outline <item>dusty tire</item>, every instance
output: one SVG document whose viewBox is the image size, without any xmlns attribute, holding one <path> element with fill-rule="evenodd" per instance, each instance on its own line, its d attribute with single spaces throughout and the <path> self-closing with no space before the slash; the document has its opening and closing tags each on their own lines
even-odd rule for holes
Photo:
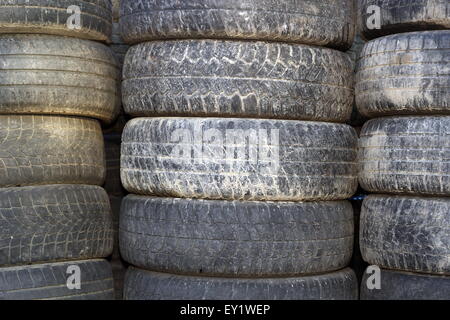
<svg viewBox="0 0 450 320">
<path fill-rule="evenodd" d="M 304 200 L 337 200 L 346 199 L 353 195 L 357 187 L 357 170 L 356 157 L 357 135 L 352 127 L 342 124 L 277 120 L 198 118 L 140 118 L 128 122 L 123 134 L 121 158 L 121 177 L 123 186 L 131 193 L 138 194 L 182 198 L 197 198 L 235 200 L 299 201 Z"/>
<path fill-rule="evenodd" d="M 438 31 L 408 33 L 389 36 L 374 40 L 366 44 L 358 64 L 358 70 L 356 78 L 356 101 L 359 111 L 367 117 L 378 117 L 386 115 L 423 115 L 450 114 L 450 30 Z"/>
<path fill-rule="evenodd" d="M 435 276 L 413 273 L 385 270 L 382 269 L 380 274 L 381 278 L 381 290 L 369 290 L 366 285 L 369 275 L 365 274 L 361 287 L 361 300 L 450 300 L 450 277 L 442 276 Z"/>
<path fill-rule="evenodd" d="M 109 123 L 117 116 L 119 109 L 118 83 L 119 77 L 119 71 L 116 59 L 108 47 L 100 43 L 66 37 L 61 37 L 45 35 L 0 35 L 0 114 L 39 114 L 80 116 L 96 118 L 105 122 Z"/>
<path fill-rule="evenodd" d="M 42 264 L 4 268 L 0 268 L 0 300 L 112 300 L 114 297 L 114 292 L 111 266 L 109 262 L 105 260 L 86 260 L 84 261 L 76 261 L 57 263 Z M 67 288 L 67 283 L 71 274 L 67 273 L 69 266 L 79 266 L 81 274 L 81 290 L 71 290 Z"/>
<path fill-rule="evenodd" d="M 109 46 L 114 53 L 118 60 L 120 69 L 121 71 L 123 66 L 126 54 L 130 46 L 124 43 L 119 31 L 119 24 L 117 23 L 113 23 L 112 43 Z M 120 76 L 121 78 L 121 73 Z"/>
<path fill-rule="evenodd" d="M 111 209 L 107 194 L 102 188 L 95 186 L 61 185 L 42 186 L 0 189 L 1 224 L 0 229 L 0 266 L 5 266 L 71 260 L 78 260 L 107 257 L 111 254 L 113 247 L 113 230 Z"/>
<path fill-rule="evenodd" d="M 211 40 L 186 40 L 182 41 L 160 41 L 143 43 L 132 47 L 126 55 L 122 88 L 125 111 L 134 116 L 186 116 L 296 119 L 339 122 L 346 122 L 350 117 L 353 100 L 353 73 L 351 61 L 345 53 L 330 49 L 293 44 Z"/>
<path fill-rule="evenodd" d="M 0 115 L 0 187 L 16 187 L 34 185 L 57 184 L 74 184 L 103 185 L 106 171 L 105 167 L 104 144 L 100 124 L 95 120 L 70 117 L 36 116 L 25 115 L 27 116 Z"/>
<path fill-rule="evenodd" d="M 416 31 L 437 30 L 450 29 L 450 3 L 446 0 L 408 0 L 404 1 L 394 0 L 358 0 L 358 8 L 359 28 L 366 39 L 371 39 L 392 34 Z M 375 5 L 381 9 L 380 14 L 380 29 L 369 29 L 367 22 L 374 13 L 373 11 L 368 11 L 369 7 Z"/>
<path fill-rule="evenodd" d="M 124 294 L 124 300 L 320 300 L 358 300 L 358 286 L 355 274 L 351 269 L 346 269 L 333 273 L 313 276 L 292 278 L 237 279 L 229 278 L 195 277 L 157 273 L 130 267 L 125 275 Z"/>
<path fill-rule="evenodd" d="M 360 171 L 359 176 L 360 185 L 367 191 L 375 193 L 387 193 L 446 196 L 450 196 L 450 164 L 449 159 L 450 137 L 450 117 L 430 117 L 389 117 L 370 120 L 362 129 L 360 141 L 359 156 Z"/>
<path fill-rule="evenodd" d="M 123 200 L 121 212 L 120 233 L 121 252 L 124 259 L 135 266 L 158 272 L 246 277 L 289 276 L 330 272 L 344 268 L 349 264 L 352 255 L 353 237 L 353 211 L 349 202 L 321 202 L 301 203 L 279 202 L 252 202 L 157 198 L 129 195 Z"/>
<path fill-rule="evenodd" d="M 34 0 L 0 0 L 0 33 L 11 33 L 15 34 L 22 33 L 30 34 L 34 33 L 67 36 L 85 39 L 103 41 L 109 41 L 111 35 L 112 23 L 112 11 L 111 4 L 109 0 Z M 81 29 L 70 29 L 67 25 L 68 18 L 76 12 L 67 13 L 67 9 L 74 5 L 80 8 L 80 17 Z"/>
<path fill-rule="evenodd" d="M 361 216 L 361 227 L 360 246 L 364 260 L 370 264 L 379 266 L 388 269 L 402 270 L 414 272 L 450 275 L 450 264 L 448 260 L 450 253 L 450 237 L 448 230 L 450 223 L 450 198 L 427 198 L 395 196 L 371 195 L 364 200 Z"/>
<path fill-rule="evenodd" d="M 263 40 L 283 42 L 292 42 L 331 47 L 346 50 L 351 46 L 355 32 L 354 18 L 355 12 L 353 0 L 298 1 L 294 0 L 192 0 L 178 1 L 170 0 L 156 1 L 146 0 L 138 2 L 134 0 L 122 0 L 121 5 L 121 13 L 120 22 L 122 35 L 127 42 L 132 43 L 166 39 L 194 39 L 198 38 L 219 39 L 242 39 Z"/>
</svg>

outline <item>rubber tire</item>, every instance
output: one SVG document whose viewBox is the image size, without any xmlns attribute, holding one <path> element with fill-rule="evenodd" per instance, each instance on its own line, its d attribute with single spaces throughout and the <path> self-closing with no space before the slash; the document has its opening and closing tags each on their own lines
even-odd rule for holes
<svg viewBox="0 0 450 320">
<path fill-rule="evenodd" d="M 241 279 L 184 276 L 159 273 L 152 272 L 130 267 L 125 275 L 124 294 L 124 300 L 358 300 L 358 284 L 354 272 L 350 269 L 328 274 L 293 278 L 267 278 L 259 279 L 255 278 Z"/>
<path fill-rule="evenodd" d="M 366 272 L 361 286 L 361 300 L 450 300 L 450 277 L 440 276 L 435 276 L 413 273 L 385 270 L 381 269 L 381 290 L 369 290 L 366 284 L 369 276 Z"/>
<path fill-rule="evenodd" d="M 126 54 L 130 46 L 124 43 L 124 42 L 120 34 L 120 30 L 119 25 L 118 23 L 113 23 L 112 43 L 109 46 L 114 53 L 119 63 L 119 67 L 121 71 L 122 69 Z M 121 74 L 120 72 L 120 76 L 121 78 Z"/>
<path fill-rule="evenodd" d="M 388 35 L 407 32 L 433 30 L 437 30 L 450 29 L 450 3 L 446 0 L 408 0 L 404 1 L 394 0 L 358 0 L 358 22 L 359 28 L 366 39 L 372 39 Z M 380 16 L 381 22 L 380 29 L 374 29 L 370 30 L 366 22 L 373 15 L 373 11 L 368 13 L 368 9 L 370 5 L 375 5 L 381 8 Z"/>
<path fill-rule="evenodd" d="M 374 40 L 366 44 L 358 64 L 358 70 L 356 78 L 356 100 L 359 111 L 364 115 L 371 118 L 389 115 L 423 115 L 450 114 L 450 30 L 442 31 L 419 32 L 394 35 Z"/>
<path fill-rule="evenodd" d="M 69 117 L 39 116 L 26 115 L 22 116 L 8 115 L 0 115 L 0 188 L 36 185 L 57 184 L 74 184 L 103 185 L 106 171 L 105 164 L 104 144 L 100 125 L 97 120 Z"/>
<path fill-rule="evenodd" d="M 349 264 L 352 254 L 354 229 L 352 208 L 350 202 L 315 202 L 307 203 L 269 202 L 251 202 L 158 198 L 129 195 L 122 202 L 120 226 L 120 245 L 123 258 L 132 265 L 159 272 L 244 277 L 289 276 L 330 272 L 344 268 Z"/>
<path fill-rule="evenodd" d="M 112 8 L 109 0 L 34 0 L 0 0 L 0 33 L 8 33 L 17 34 L 21 33 L 30 34 L 48 34 L 93 40 L 104 41 L 109 41 L 111 36 L 112 22 Z M 67 22 L 69 18 L 74 13 L 67 13 L 67 9 L 74 4 L 80 8 L 80 17 L 81 29 L 68 29 Z"/>
<path fill-rule="evenodd" d="M 76 261 L 57 263 L 42 264 L 4 268 L 0 268 L 0 300 L 114 300 L 114 293 L 111 264 L 105 260 L 86 260 L 84 261 Z M 67 273 L 69 266 L 79 266 L 81 274 L 81 290 L 68 290 L 67 283 L 71 274 Z"/>
<path fill-rule="evenodd" d="M 96 118 L 110 124 L 117 116 L 119 111 L 119 100 L 118 89 L 119 71 L 116 59 L 111 50 L 105 45 L 91 41 L 72 38 L 43 35 L 0 35 L 0 69 L 1 73 L 0 82 L 0 114 L 33 114 L 70 115 Z"/>
<path fill-rule="evenodd" d="M 359 180 L 361 185 L 366 191 L 374 193 L 384 193 L 439 196 L 450 196 L 450 164 L 448 154 L 450 146 L 450 117 L 430 117 L 389 117 L 370 120 L 364 126 L 361 133 L 359 153 L 360 173 Z"/>
<path fill-rule="evenodd" d="M 342 124 L 277 120 L 198 118 L 139 118 L 128 122 L 123 133 L 121 159 L 121 178 L 123 186 L 131 193 L 145 195 L 182 198 L 201 198 L 223 200 L 246 200 L 291 201 L 314 200 L 343 200 L 353 195 L 357 188 L 357 135 L 352 127 Z M 201 135 L 205 135 L 202 157 L 192 150 L 198 151 L 202 141 Z M 197 138 L 192 140 L 194 134 Z"/>
<path fill-rule="evenodd" d="M 122 89 L 125 112 L 133 116 L 182 116 L 298 119 L 337 122 L 345 122 L 350 119 L 354 95 L 353 86 L 354 76 L 351 61 L 345 53 L 330 49 L 293 44 L 210 40 L 186 40 L 182 41 L 162 41 L 142 43 L 132 47 L 127 54 L 124 67 Z"/>
<path fill-rule="evenodd" d="M 414 272 L 450 275 L 450 266 L 448 259 L 450 252 L 450 236 L 447 229 L 450 224 L 450 198 L 426 198 L 397 196 L 371 195 L 364 200 L 361 217 L 361 234 L 360 238 L 361 250 L 364 260 L 371 264 L 379 266 L 387 269 L 402 270 Z"/>
<path fill-rule="evenodd" d="M 146 0 L 138 2 L 134 0 L 122 0 L 121 5 L 120 20 L 121 32 L 126 42 L 133 43 L 166 39 L 194 39 L 198 38 L 217 39 L 232 39 L 261 40 L 283 42 L 293 42 L 337 48 L 344 51 L 351 46 L 355 33 L 355 9 L 353 0 L 325 0 L 320 2 L 314 1 L 280 0 L 170 0 L 156 1 Z"/>
</svg>

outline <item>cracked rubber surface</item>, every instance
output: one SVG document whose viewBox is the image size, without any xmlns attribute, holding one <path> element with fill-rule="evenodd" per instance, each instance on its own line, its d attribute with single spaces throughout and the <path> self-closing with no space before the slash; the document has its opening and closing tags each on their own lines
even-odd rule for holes
<svg viewBox="0 0 450 320">
<path fill-rule="evenodd" d="M 107 46 L 96 42 L 71 38 L 46 35 L 0 35 L 0 114 L 38 114 L 69 115 L 96 118 L 107 123 L 112 122 L 119 112 L 119 68 L 113 53 Z"/>
<path fill-rule="evenodd" d="M 111 265 L 107 260 L 86 260 L 84 261 L 75 261 L 59 263 L 42 264 L 5 268 L 0 268 L 0 300 L 110 300 L 114 299 L 114 292 Z M 71 274 L 67 273 L 69 266 L 77 266 L 80 268 L 81 282 L 81 290 L 68 290 L 67 283 Z"/>
<path fill-rule="evenodd" d="M 122 185 L 131 193 L 145 195 L 155 195 L 168 197 L 237 200 L 299 201 L 304 200 L 339 200 L 346 199 L 353 195 L 357 188 L 357 134 L 350 126 L 342 124 L 278 120 L 197 118 L 140 118 L 129 121 L 122 136 L 121 169 Z"/>
<path fill-rule="evenodd" d="M 356 100 L 359 111 L 365 116 L 373 118 L 388 115 L 423 115 L 450 114 L 450 30 L 442 31 L 419 32 L 399 34 L 380 38 L 367 43 L 364 47 L 358 65 L 358 69 L 356 77 Z"/>
<path fill-rule="evenodd" d="M 173 273 L 250 277 L 265 276 L 281 276 L 330 272 L 344 268 L 349 264 L 352 254 L 354 226 L 353 221 L 353 212 L 350 202 L 331 202 L 292 203 L 288 202 L 251 202 L 158 198 L 129 195 L 122 202 L 120 230 L 121 253 L 125 260 L 135 266 L 154 271 Z"/>
<path fill-rule="evenodd" d="M 349 268 L 333 273 L 306 277 L 284 278 L 246 279 L 196 277 L 166 274 L 152 272 L 130 267 L 125 276 L 124 300 L 358 300 L 358 284 L 354 272 Z"/>
<path fill-rule="evenodd" d="M 102 185 L 104 181 L 106 172 L 105 165 L 104 144 L 100 124 L 95 120 L 71 117 L 37 116 L 24 116 L 0 115 L 0 188 L 33 185 L 58 184 L 75 184 Z"/>
<path fill-rule="evenodd" d="M 321 1 L 311 0 L 185 0 L 163 0 L 159 1 L 147 0 L 140 1 L 130 0 L 122 0 L 121 5 L 120 18 L 121 32 L 125 40 L 130 43 L 135 43 L 161 39 L 177 39 L 190 38 L 271 40 L 281 42 L 294 42 L 339 48 L 345 51 L 351 46 L 354 37 L 355 29 L 354 21 L 355 11 L 353 0 L 325 0 Z"/>
<path fill-rule="evenodd" d="M 367 191 L 375 193 L 393 193 L 397 194 L 450 196 L 450 116 L 407 117 L 388 117 L 371 120 L 365 124 L 361 133 L 359 153 L 359 177 L 360 185 Z"/>
<path fill-rule="evenodd" d="M 23 264 L 69 260 L 76 260 L 107 257 L 111 254 L 113 247 L 113 230 L 111 209 L 108 197 L 104 189 L 96 186 L 60 185 L 43 186 L 0 189 L 0 266 L 18 265 Z"/>
<path fill-rule="evenodd" d="M 109 41 L 111 35 L 112 23 L 112 9 L 110 0 L 7 0 L 0 0 L 0 33 L 11 33 L 15 34 L 22 33 L 30 34 L 33 33 L 48 34 L 73 37 L 92 40 L 105 41 Z M 68 6 L 75 6 L 80 8 L 80 17 L 81 29 L 70 29 L 67 25 L 68 18 L 75 13 L 67 13 Z"/>
<path fill-rule="evenodd" d="M 360 30 L 366 39 L 371 39 L 392 34 L 416 31 L 450 29 L 450 2 L 447 0 L 407 0 L 403 1 L 397 0 L 358 0 L 358 22 Z M 381 8 L 380 14 L 381 20 L 380 29 L 374 29 L 370 30 L 366 22 L 373 15 L 373 11 L 368 12 L 368 7 L 374 5 Z"/>
<path fill-rule="evenodd" d="M 122 88 L 125 112 L 135 116 L 181 116 L 296 119 L 338 122 L 346 122 L 350 117 L 354 97 L 353 84 L 354 76 L 351 61 L 346 54 L 332 49 L 293 44 L 211 40 L 184 40 L 182 41 L 158 41 L 143 43 L 132 47 L 127 54 L 124 67 Z"/>
<path fill-rule="evenodd" d="M 413 273 L 385 270 L 381 269 L 381 290 L 368 290 L 366 285 L 369 275 L 365 274 L 361 287 L 361 300 L 450 300 L 450 277 L 442 276 L 435 276 Z"/>
</svg>

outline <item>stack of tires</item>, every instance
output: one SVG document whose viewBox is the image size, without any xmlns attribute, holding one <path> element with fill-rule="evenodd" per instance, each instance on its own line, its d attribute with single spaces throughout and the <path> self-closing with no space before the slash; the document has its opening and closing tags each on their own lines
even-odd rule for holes
<svg viewBox="0 0 450 320">
<path fill-rule="evenodd" d="M 417 0 L 402 1 L 392 0 L 360 0 L 361 27 L 366 38 L 371 39 L 365 46 L 358 62 L 356 97 L 358 108 L 362 114 L 373 119 L 366 123 L 361 133 L 359 159 L 360 163 L 360 183 L 364 189 L 374 194 L 365 199 L 361 215 L 361 226 L 360 243 L 363 257 L 368 263 L 379 266 L 381 270 L 378 286 L 376 278 L 366 275 L 361 288 L 363 299 L 450 299 L 450 137 L 450 2 L 446 0 L 421 1 Z M 378 29 L 368 28 L 365 22 L 378 12 L 380 13 Z"/>
<path fill-rule="evenodd" d="M 122 92 L 125 112 L 136 118 L 127 123 L 122 137 L 121 166 L 122 185 L 131 193 L 122 202 L 120 221 L 120 250 L 125 260 L 132 264 L 125 277 L 124 299 L 358 299 L 358 286 L 354 272 L 347 267 L 352 255 L 354 230 L 352 206 L 347 200 L 357 189 L 357 135 L 354 129 L 344 123 L 350 119 L 353 101 L 353 70 L 350 58 L 344 52 L 352 45 L 354 34 L 354 9 L 352 0 L 301 1 L 291 0 L 191 0 L 183 1 L 121 0 L 120 27 L 123 39 L 132 46 L 126 55 L 123 73 Z"/>
<path fill-rule="evenodd" d="M 102 259 L 112 254 L 113 232 L 109 198 L 102 186 L 105 178 L 104 146 L 100 122 L 109 123 L 116 117 L 118 101 L 117 91 L 118 67 L 112 52 L 107 46 L 97 41 L 108 41 L 111 34 L 111 2 L 98 0 L 84 1 L 78 0 L 63 1 L 49 0 L 0 0 L 0 299 L 113 299 L 112 271 L 109 262 Z"/>
</svg>

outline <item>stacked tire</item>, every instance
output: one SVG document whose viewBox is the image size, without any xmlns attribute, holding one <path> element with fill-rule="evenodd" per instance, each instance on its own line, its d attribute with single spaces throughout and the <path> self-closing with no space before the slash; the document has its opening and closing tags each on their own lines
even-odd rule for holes
<svg viewBox="0 0 450 320">
<path fill-rule="evenodd" d="M 352 255 L 354 230 L 352 205 L 345 200 L 355 193 L 357 186 L 357 133 L 345 123 L 350 118 L 353 101 L 353 70 L 350 58 L 343 52 L 351 46 L 354 37 L 353 2 L 344 0 L 311 2 L 261 0 L 235 1 L 210 0 L 168 1 L 143 1 L 121 0 L 120 23 L 122 38 L 132 45 L 126 56 L 123 71 L 122 93 L 125 112 L 136 118 L 127 123 L 122 137 L 121 158 L 121 178 L 123 186 L 131 193 L 122 201 L 119 236 L 121 255 L 132 265 L 125 276 L 124 299 L 358 299 L 358 287 L 355 273 L 347 267 Z"/>
<path fill-rule="evenodd" d="M 450 3 L 446 1 L 413 1 L 359 0 L 361 28 L 365 37 L 370 40 L 365 46 L 359 60 L 356 89 L 357 106 L 362 114 L 373 119 L 366 123 L 361 133 L 359 157 L 360 165 L 359 181 L 362 187 L 373 194 L 364 201 L 361 216 L 360 244 L 363 256 L 366 261 L 381 268 L 380 287 L 370 290 L 366 283 L 372 281 L 369 274 L 363 281 L 361 291 L 362 299 L 450 299 L 450 238 L 448 232 L 450 225 L 449 215 L 450 209 L 450 68 Z M 369 28 L 365 22 L 370 19 L 369 6 L 380 7 L 380 28 Z"/>
<path fill-rule="evenodd" d="M 108 197 L 102 186 L 106 177 L 104 147 L 100 122 L 111 123 L 117 114 L 118 100 L 117 90 L 118 68 L 113 52 L 100 41 L 109 41 L 111 34 L 111 2 L 96 0 L 86 1 L 22 0 L 0 1 L 0 299 L 110 299 L 114 296 L 111 266 L 105 259 L 112 253 L 113 233 L 111 208 Z M 71 25 L 71 12 L 80 14 L 79 24 Z"/>
</svg>

